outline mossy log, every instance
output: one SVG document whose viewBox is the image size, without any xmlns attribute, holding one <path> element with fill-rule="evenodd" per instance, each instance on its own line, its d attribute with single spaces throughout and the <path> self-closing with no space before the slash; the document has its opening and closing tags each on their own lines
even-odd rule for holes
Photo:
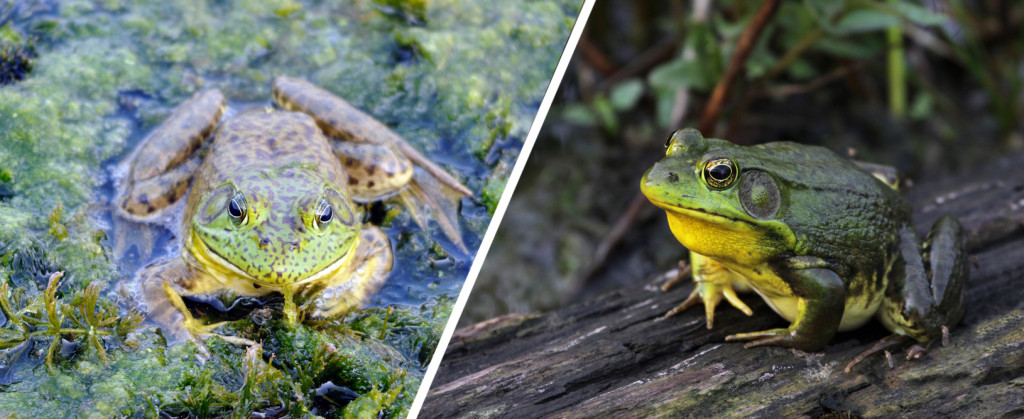
<svg viewBox="0 0 1024 419">
<path fill-rule="evenodd" d="M 718 307 L 714 330 L 705 329 L 703 309 L 695 308 L 665 320 L 660 317 L 687 296 L 692 286 L 679 286 L 665 293 L 652 281 L 544 315 L 509 315 L 459 330 L 449 346 L 420 417 L 563 417 L 820 416 L 1009 417 L 1024 416 L 1024 153 L 999 160 L 959 177 L 916 187 L 908 194 L 915 207 L 915 226 L 922 236 L 942 214 L 958 215 L 966 230 L 972 263 L 964 322 L 952 329 L 948 347 L 936 343 L 922 359 L 906 360 L 902 349 L 893 348 L 891 366 L 885 355 L 875 355 L 844 373 L 846 363 L 888 333 L 875 321 L 858 330 L 837 335 L 823 351 L 812 353 L 774 347 L 744 349 L 742 344 L 724 342 L 725 335 L 787 325 L 756 296 L 743 296 L 756 313 L 750 318 L 725 304 Z"/>
</svg>

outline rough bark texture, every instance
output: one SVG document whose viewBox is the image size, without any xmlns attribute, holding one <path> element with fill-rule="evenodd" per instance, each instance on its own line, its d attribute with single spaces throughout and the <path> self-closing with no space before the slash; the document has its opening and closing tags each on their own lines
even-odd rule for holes
<svg viewBox="0 0 1024 419">
<path fill-rule="evenodd" d="M 420 417 L 552 416 L 557 417 L 822 416 L 1015 417 L 1024 415 L 1024 210 L 1024 158 L 1023 154 L 993 162 L 964 176 L 915 188 L 909 196 L 915 205 L 915 226 L 922 236 L 943 213 L 957 215 L 966 228 L 972 259 L 965 320 L 951 331 L 950 346 L 934 345 L 927 355 L 917 360 L 904 360 L 904 346 L 893 349 L 894 368 L 889 367 L 885 356 L 877 355 L 856 366 L 851 374 L 842 371 L 847 362 L 887 333 L 876 321 L 854 332 L 840 333 L 823 352 L 809 353 L 776 347 L 744 349 L 742 344 L 723 342 L 727 334 L 786 326 L 785 322 L 753 294 L 741 296 L 756 312 L 751 318 L 724 304 L 718 307 L 714 330 L 705 329 L 703 311 L 699 307 L 665 320 L 660 316 L 687 296 L 692 287 L 684 284 L 664 293 L 652 281 L 634 289 L 626 289 L 558 311 L 541 315 L 511 315 L 459 330 L 449 347 Z"/>
</svg>

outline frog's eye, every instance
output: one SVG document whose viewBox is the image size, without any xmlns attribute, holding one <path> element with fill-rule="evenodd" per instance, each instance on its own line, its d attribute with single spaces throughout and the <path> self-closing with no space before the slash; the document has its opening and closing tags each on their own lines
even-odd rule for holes
<svg viewBox="0 0 1024 419">
<path fill-rule="evenodd" d="M 228 204 L 227 210 L 232 222 L 236 227 L 240 227 L 246 223 L 248 214 L 246 201 L 244 195 L 241 193 L 237 193 Z"/>
<path fill-rule="evenodd" d="M 706 164 L 702 173 L 705 183 L 713 188 L 722 189 L 729 187 L 734 183 L 738 175 L 738 171 L 736 165 L 729 158 L 717 158 L 709 160 Z"/>
<path fill-rule="evenodd" d="M 314 212 L 313 224 L 317 231 L 325 231 L 333 218 L 333 211 L 331 206 L 325 198 L 321 198 L 318 203 Z"/>
</svg>

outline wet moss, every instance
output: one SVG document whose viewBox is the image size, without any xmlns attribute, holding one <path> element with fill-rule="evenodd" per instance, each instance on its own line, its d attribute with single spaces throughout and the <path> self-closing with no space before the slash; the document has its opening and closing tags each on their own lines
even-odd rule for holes
<svg viewBox="0 0 1024 419">
<path fill-rule="evenodd" d="M 0 85 L 8 85 L 22 80 L 32 71 L 36 55 L 34 38 L 28 38 L 18 33 L 9 23 L 0 28 Z"/>
</svg>

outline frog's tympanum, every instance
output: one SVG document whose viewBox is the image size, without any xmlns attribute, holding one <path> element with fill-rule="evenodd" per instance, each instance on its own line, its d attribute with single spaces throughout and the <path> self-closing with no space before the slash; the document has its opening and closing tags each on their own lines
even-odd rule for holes
<svg viewBox="0 0 1024 419">
<path fill-rule="evenodd" d="M 118 200 L 122 215 L 139 221 L 160 218 L 176 201 L 185 200 L 181 224 L 181 255 L 144 268 L 139 275 L 140 291 L 151 318 L 177 339 L 210 333 L 216 325 L 206 325 L 191 315 L 181 296 L 215 296 L 223 299 L 281 293 L 287 320 L 294 322 L 302 315 L 332 317 L 357 305 L 378 288 L 392 267 L 392 250 L 387 236 L 377 227 L 364 223 L 359 204 L 395 195 L 435 209 L 439 223 L 454 243 L 460 244 L 454 215 L 455 197 L 471 194 L 465 187 L 421 155 L 386 126 L 337 97 L 305 81 L 280 76 L 272 83 L 274 103 L 283 110 L 265 109 L 246 111 L 220 122 L 226 103 L 219 90 L 202 91 L 183 103 L 145 139 L 132 157 Z"/>
<path fill-rule="evenodd" d="M 854 360 L 909 338 L 924 343 L 942 336 L 963 317 L 964 286 L 969 274 L 962 229 L 957 219 L 948 216 L 938 219 L 922 246 L 911 225 L 911 206 L 896 190 L 886 170 L 870 174 L 864 167 L 887 169 L 883 166 L 859 165 L 824 148 L 783 142 L 741 147 L 719 139 L 705 139 L 696 129 L 676 131 L 668 141 L 666 156 L 646 172 L 641 183 L 642 192 L 653 203 L 666 211 L 671 232 L 690 252 L 694 292 L 668 316 L 702 302 L 705 306 L 707 328 L 713 325 L 714 307 L 724 298 L 749 316 L 753 312 L 736 296 L 736 291 L 755 291 L 776 312 L 791 323 L 790 327 L 728 336 L 726 340 L 750 341 L 745 346 L 777 345 L 812 351 L 821 349 L 837 332 L 857 328 L 874 316 L 894 334 Z M 919 356 L 923 349 L 915 344 L 910 355 Z"/>
</svg>

